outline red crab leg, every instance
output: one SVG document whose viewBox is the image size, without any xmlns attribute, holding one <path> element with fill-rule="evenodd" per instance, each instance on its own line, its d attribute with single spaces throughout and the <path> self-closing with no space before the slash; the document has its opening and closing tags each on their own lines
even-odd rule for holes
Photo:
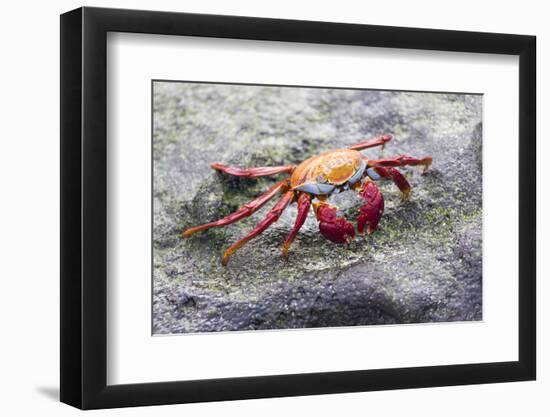
<svg viewBox="0 0 550 417">
<path fill-rule="evenodd" d="M 322 235 L 327 239 L 335 243 L 342 243 L 340 244 L 349 243 L 354 238 L 355 232 L 352 224 L 344 218 L 336 216 L 337 209 L 322 201 L 314 204 L 316 216 L 319 222 L 319 229 Z"/>
<path fill-rule="evenodd" d="M 358 217 L 358 231 L 361 235 L 364 231 L 365 225 L 368 225 L 367 231 L 368 235 L 375 231 L 384 210 L 384 198 L 377 186 L 373 181 L 368 180 L 363 186 L 359 194 L 365 201 L 365 203 L 360 209 L 360 214 Z"/>
<path fill-rule="evenodd" d="M 298 211 L 295 223 L 283 246 L 282 253 L 283 251 L 283 256 L 288 257 L 288 251 L 290 247 L 298 232 L 304 223 L 308 215 L 311 204 L 311 196 L 305 193 L 301 193 L 298 199 L 297 206 L 298 204 Z"/>
<path fill-rule="evenodd" d="M 280 173 L 292 173 L 296 167 L 293 165 L 285 166 L 267 167 L 245 168 L 243 169 L 235 167 L 227 166 L 220 163 L 212 163 L 211 167 L 217 170 L 233 176 L 244 177 L 252 178 L 272 175 Z"/>
<path fill-rule="evenodd" d="M 197 232 L 211 228 L 216 227 L 224 226 L 235 222 L 254 213 L 280 192 L 288 190 L 288 180 L 283 180 L 272 187 L 266 192 L 254 200 L 247 203 L 237 211 L 223 218 L 216 221 L 190 228 L 183 232 L 183 237 L 186 238 Z"/>
<path fill-rule="evenodd" d="M 274 207 L 270 210 L 262 221 L 247 235 L 243 238 L 237 241 L 224 252 L 222 260 L 223 266 L 227 265 L 229 258 L 233 253 L 252 239 L 263 232 L 265 230 L 272 224 L 277 221 L 282 213 L 289 203 L 291 203 L 294 197 L 294 191 L 287 191 L 281 198 Z"/>
<path fill-rule="evenodd" d="M 385 143 L 391 140 L 393 136 L 389 135 L 381 135 L 383 136 L 376 137 L 372 139 L 367 140 L 348 147 L 348 149 L 357 150 L 361 150 L 373 147 L 380 146 L 384 147 Z"/>
<path fill-rule="evenodd" d="M 396 157 L 392 158 L 373 160 L 368 161 L 369 166 L 375 167 L 376 166 L 393 167 L 404 166 L 416 166 L 420 165 L 424 166 L 423 172 L 426 172 L 429 167 L 432 163 L 432 157 L 426 157 L 419 159 L 409 156 L 405 155 L 401 155 Z"/>
<path fill-rule="evenodd" d="M 384 178 L 388 178 L 392 179 L 402 193 L 402 200 L 408 200 L 409 195 L 411 190 L 411 187 L 407 180 L 403 175 L 403 174 L 396 169 L 392 167 L 384 167 L 378 166 L 373 168 L 380 176 Z"/>
</svg>

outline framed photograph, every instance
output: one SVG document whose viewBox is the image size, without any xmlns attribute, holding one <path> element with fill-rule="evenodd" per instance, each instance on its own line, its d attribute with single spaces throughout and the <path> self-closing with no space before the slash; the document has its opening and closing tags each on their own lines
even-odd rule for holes
<svg viewBox="0 0 550 417">
<path fill-rule="evenodd" d="M 536 374 L 535 259 L 536 236 L 535 37 L 531 36 L 226 16 L 93 8 L 82 8 L 61 15 L 61 401 L 85 409 L 533 380 Z"/>
</svg>

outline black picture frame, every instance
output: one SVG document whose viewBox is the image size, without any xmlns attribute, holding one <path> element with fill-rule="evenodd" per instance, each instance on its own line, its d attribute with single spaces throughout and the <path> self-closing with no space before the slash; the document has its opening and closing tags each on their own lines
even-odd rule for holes
<svg viewBox="0 0 550 417">
<path fill-rule="evenodd" d="M 89 409 L 320 394 L 532 380 L 536 377 L 536 206 L 536 38 L 532 36 L 304 21 L 83 7 L 61 15 L 61 309 L 61 401 L 82 409 Z M 106 300 L 107 296 L 107 183 L 106 40 L 108 32 L 121 32 L 277 41 L 514 55 L 519 56 L 519 230 L 519 361 L 488 363 L 248 377 L 107 386 Z"/>
</svg>

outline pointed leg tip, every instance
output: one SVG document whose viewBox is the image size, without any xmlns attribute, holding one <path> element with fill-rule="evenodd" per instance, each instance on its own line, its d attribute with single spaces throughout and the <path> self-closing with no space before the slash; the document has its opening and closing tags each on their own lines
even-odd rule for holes
<svg viewBox="0 0 550 417">
<path fill-rule="evenodd" d="M 426 174 L 430 167 L 431 167 L 432 163 L 432 159 L 433 158 L 429 157 L 427 158 L 426 159 L 426 163 L 425 161 L 424 167 L 422 173 L 422 175 Z"/>
<path fill-rule="evenodd" d="M 232 252 L 225 251 L 222 257 L 221 262 L 224 267 L 226 267 L 228 263 L 230 257 L 232 253 Z"/>
<path fill-rule="evenodd" d="M 197 233 L 204 230 L 206 230 L 210 227 L 207 225 L 200 225 L 202 226 L 198 226 L 192 227 L 187 229 L 182 232 L 182 237 L 184 238 L 188 238 Z"/>
<path fill-rule="evenodd" d="M 283 258 L 288 259 L 289 253 L 289 249 L 286 244 L 285 244 L 282 249 L 282 254 Z"/>
</svg>

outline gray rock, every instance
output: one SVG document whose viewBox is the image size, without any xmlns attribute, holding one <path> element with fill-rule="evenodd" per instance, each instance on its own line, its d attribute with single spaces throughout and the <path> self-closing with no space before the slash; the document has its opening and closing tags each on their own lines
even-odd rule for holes
<svg viewBox="0 0 550 417">
<path fill-rule="evenodd" d="M 467 95 L 388 92 L 383 91 L 308 89 L 156 82 L 154 90 L 154 134 L 153 327 L 155 334 L 214 331 L 480 320 L 482 312 L 482 202 L 481 145 L 482 96 Z M 292 247 L 288 261 L 281 256 L 281 245 L 294 222 L 296 207 L 291 205 L 271 228 L 238 251 L 224 268 L 220 263 L 222 253 L 230 244 L 250 231 L 269 209 L 269 204 L 252 216 L 224 228 L 211 229 L 185 240 L 180 237 L 182 229 L 226 216 L 276 182 L 281 176 L 254 180 L 234 178 L 213 172 L 209 163 L 216 161 L 243 166 L 295 164 L 316 153 L 346 146 L 384 132 L 395 136 L 383 151 L 375 148 L 364 153 L 375 157 L 405 154 L 433 157 L 432 169 L 422 176 L 417 168 L 402 168 L 413 187 L 410 201 L 402 204 L 397 188 L 387 181 L 380 183 L 387 205 L 377 233 L 357 237 L 349 247 L 332 244 L 320 235 L 314 215 L 309 217 Z M 361 203 L 353 193 L 345 192 L 330 198 L 352 222 Z"/>
</svg>

